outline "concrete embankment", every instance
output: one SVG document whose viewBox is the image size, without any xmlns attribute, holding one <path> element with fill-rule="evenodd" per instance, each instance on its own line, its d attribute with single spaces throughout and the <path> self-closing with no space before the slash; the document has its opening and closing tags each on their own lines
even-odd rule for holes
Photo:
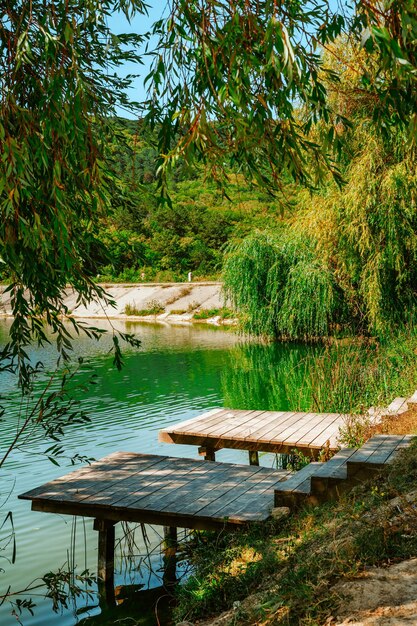
<svg viewBox="0 0 417 626">
<path fill-rule="evenodd" d="M 195 314 L 208 311 L 213 312 L 212 316 L 206 320 L 216 323 L 230 323 L 231 319 L 223 320 L 220 310 L 227 306 L 222 290 L 222 284 L 217 282 L 203 282 L 199 283 L 153 283 L 131 284 L 105 284 L 101 285 L 115 303 L 114 307 L 108 306 L 102 299 L 91 303 L 87 306 L 77 305 L 77 294 L 72 290 L 68 289 L 63 302 L 70 312 L 71 316 L 78 318 L 113 318 L 138 320 L 177 321 L 193 321 Z M 8 316 L 12 315 L 10 297 L 4 286 L 0 286 L 0 316 Z"/>
</svg>

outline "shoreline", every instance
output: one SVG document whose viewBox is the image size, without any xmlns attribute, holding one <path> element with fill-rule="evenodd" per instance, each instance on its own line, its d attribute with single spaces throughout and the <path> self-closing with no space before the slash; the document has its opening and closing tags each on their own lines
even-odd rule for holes
<svg viewBox="0 0 417 626">
<path fill-rule="evenodd" d="M 76 304 L 77 295 L 71 288 L 65 292 L 64 303 L 69 312 L 68 316 L 77 319 L 104 319 L 137 322 L 180 324 L 205 324 L 217 326 L 236 326 L 238 321 L 227 308 L 228 303 L 222 291 L 223 287 L 221 282 L 205 282 L 191 283 L 98 283 L 115 302 L 115 306 L 111 307 L 100 300 L 93 301 L 86 306 Z M 12 318 L 12 313 L 9 293 L 4 293 L 6 286 L 0 284 L 0 318 Z"/>
</svg>

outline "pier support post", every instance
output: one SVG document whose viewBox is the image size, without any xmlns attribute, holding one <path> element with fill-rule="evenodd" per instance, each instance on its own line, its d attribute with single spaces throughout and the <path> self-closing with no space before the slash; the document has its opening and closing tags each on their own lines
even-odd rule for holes
<svg viewBox="0 0 417 626">
<path fill-rule="evenodd" d="M 215 461 L 215 448 L 203 446 L 198 448 L 198 453 L 199 455 L 203 455 L 205 460 L 208 461 Z"/>
<path fill-rule="evenodd" d="M 249 463 L 250 465 L 259 466 L 259 455 L 257 451 L 249 451 Z"/>
<path fill-rule="evenodd" d="M 94 530 L 97 530 L 99 534 L 98 539 L 98 568 L 97 572 L 98 580 L 98 587 L 100 599 L 109 605 L 114 605 L 115 601 L 114 586 L 114 566 L 115 522 L 110 520 L 94 519 Z"/>
<path fill-rule="evenodd" d="M 175 585 L 177 581 L 176 574 L 176 563 L 178 543 L 177 527 L 164 526 L 164 539 L 163 546 L 164 558 L 163 556 L 164 568 L 163 581 L 165 586 L 170 586 Z"/>
</svg>

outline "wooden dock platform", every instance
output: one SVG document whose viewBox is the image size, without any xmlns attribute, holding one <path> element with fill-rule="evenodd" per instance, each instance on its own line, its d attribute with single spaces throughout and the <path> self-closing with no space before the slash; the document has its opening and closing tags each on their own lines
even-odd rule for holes
<svg viewBox="0 0 417 626">
<path fill-rule="evenodd" d="M 289 453 L 296 448 L 315 458 L 324 446 L 333 451 L 338 449 L 339 430 L 345 423 L 347 416 L 339 413 L 318 413 L 257 411 L 222 409 L 215 409 L 190 420 L 182 422 L 160 431 L 159 440 L 167 443 L 188 444 L 201 446 L 208 459 L 213 461 L 215 451 L 224 448 L 240 449 L 255 453 L 262 452 Z M 250 455 L 252 462 L 256 463 L 256 456 Z"/>
<path fill-rule="evenodd" d="M 165 526 L 198 529 L 212 529 L 261 521 L 268 518 L 274 502 L 274 488 L 289 475 L 289 471 L 234 464 L 212 463 L 196 460 L 144 454 L 117 452 L 85 467 L 23 494 L 18 498 L 32 500 L 32 510 L 64 514 L 85 516 L 113 522 L 126 521 L 149 523 Z"/>
<path fill-rule="evenodd" d="M 156 524 L 164 526 L 165 543 L 164 578 L 171 578 L 170 572 L 175 574 L 175 555 L 178 527 L 196 529 L 221 529 L 265 520 L 270 516 L 274 503 L 274 491 L 282 480 L 288 478 L 288 471 L 242 465 L 219 463 L 208 463 L 204 461 L 136 453 L 116 452 L 90 465 L 20 495 L 19 498 L 32 501 L 32 510 L 90 517 L 94 517 L 94 529 L 98 531 L 98 583 L 100 597 L 108 604 L 114 604 L 114 563 L 115 523 L 122 521 Z"/>
</svg>

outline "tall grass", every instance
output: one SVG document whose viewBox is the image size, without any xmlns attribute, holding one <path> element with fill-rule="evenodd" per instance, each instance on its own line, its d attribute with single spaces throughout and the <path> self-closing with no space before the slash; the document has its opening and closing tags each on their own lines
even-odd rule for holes
<svg viewBox="0 0 417 626">
<path fill-rule="evenodd" d="M 320 412 L 330 412 L 363 413 L 371 406 L 385 407 L 397 396 L 409 396 L 417 387 L 417 328 L 411 325 L 384 339 L 381 343 L 353 343 L 349 345 L 329 345 L 320 356 L 307 356 L 306 369 L 308 373 L 305 383 L 304 395 L 311 396 L 311 409 Z"/>
<path fill-rule="evenodd" d="M 347 339 L 309 346 L 299 344 L 285 345 L 278 343 L 263 344 L 250 343 L 236 346 L 231 353 L 229 366 L 222 371 L 222 387 L 225 405 L 234 408 L 268 410 L 285 410 L 363 414 L 371 406 L 386 406 L 397 396 L 410 396 L 417 387 L 417 326 L 410 324 L 378 343 L 357 339 Z"/>
</svg>

